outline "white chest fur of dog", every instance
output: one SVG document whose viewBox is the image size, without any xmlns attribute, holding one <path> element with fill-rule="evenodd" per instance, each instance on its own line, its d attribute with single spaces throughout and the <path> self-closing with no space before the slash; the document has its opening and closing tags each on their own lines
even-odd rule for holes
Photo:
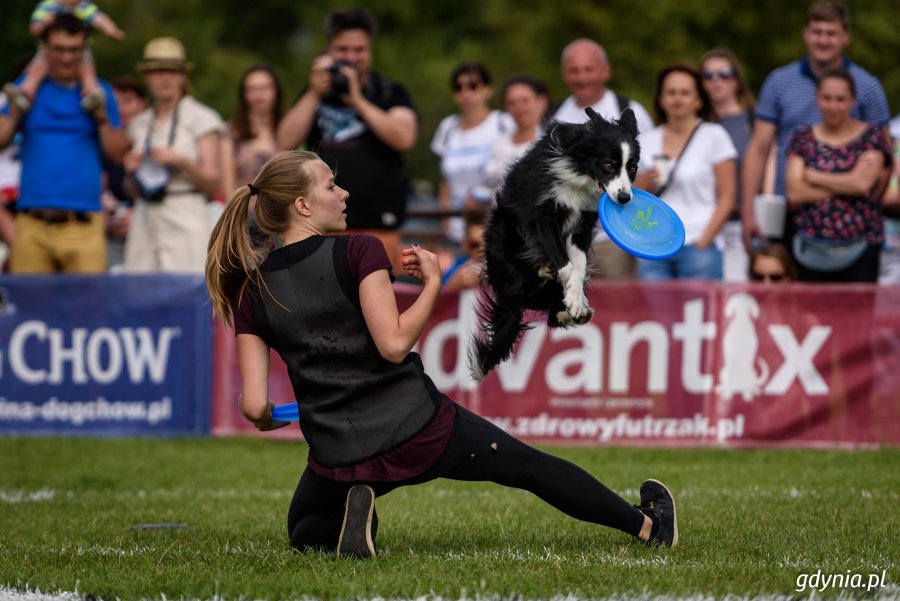
<svg viewBox="0 0 900 601">
<path fill-rule="evenodd" d="M 585 323 L 592 318 L 594 311 L 589 305 L 583 290 L 588 279 L 587 266 L 587 258 L 586 253 L 572 243 L 572 233 L 579 218 L 580 212 L 596 210 L 602 190 L 598 181 L 592 177 L 576 172 L 567 158 L 561 157 L 550 164 L 550 170 L 556 181 L 546 201 L 554 202 L 571 210 L 562 229 L 569 262 L 556 272 L 556 277 L 563 288 L 566 311 L 558 312 L 557 317 L 561 324 L 570 325 Z M 626 168 L 631 154 L 631 146 L 625 142 L 620 145 L 622 155 L 618 174 L 605 185 L 606 192 L 613 201 L 623 205 L 631 199 L 631 182 Z M 540 275 L 548 279 L 553 275 L 550 269 L 542 268 Z"/>
<path fill-rule="evenodd" d="M 495 194 L 495 206 L 485 230 L 485 264 L 483 293 L 478 309 L 483 328 L 472 339 L 470 362 L 473 377 L 479 379 L 510 356 L 515 343 L 528 327 L 525 320 L 526 310 L 546 313 L 548 326 L 555 328 L 586 323 L 594 315 L 584 291 L 588 274 L 588 256 L 597 224 L 599 197 L 605 190 L 613 201 L 624 205 L 631 200 L 631 182 L 635 176 L 640 153 L 637 125 L 632 110 L 626 109 L 619 120 L 607 121 L 588 108 L 588 120 L 582 124 L 549 122 L 544 135 L 510 167 L 503 184 Z"/>
</svg>

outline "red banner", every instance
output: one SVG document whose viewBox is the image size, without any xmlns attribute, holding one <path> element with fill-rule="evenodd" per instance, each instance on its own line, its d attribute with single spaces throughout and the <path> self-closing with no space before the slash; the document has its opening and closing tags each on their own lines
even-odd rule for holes
<svg viewBox="0 0 900 601">
<path fill-rule="evenodd" d="M 472 293 L 443 294 L 418 345 L 426 370 L 441 391 L 517 436 L 530 441 L 594 445 L 739 446 L 858 446 L 900 443 L 900 287 L 791 285 L 787 286 L 729 285 L 699 282 L 646 283 L 606 282 L 591 285 L 587 295 L 596 312 L 591 323 L 569 329 L 550 330 L 541 320 L 523 335 L 512 358 L 478 384 L 470 379 L 466 355 L 468 341 L 477 324 Z M 254 432 L 236 409 L 240 381 L 232 333 L 219 327 L 216 342 L 214 388 L 213 433 L 226 434 Z M 281 403 L 294 400 L 283 364 L 273 355 L 270 397 Z M 397 286 L 401 308 L 410 305 L 417 292 L 414 287 Z M 298 433 L 292 428 L 280 431 L 281 436 L 295 437 Z"/>
</svg>

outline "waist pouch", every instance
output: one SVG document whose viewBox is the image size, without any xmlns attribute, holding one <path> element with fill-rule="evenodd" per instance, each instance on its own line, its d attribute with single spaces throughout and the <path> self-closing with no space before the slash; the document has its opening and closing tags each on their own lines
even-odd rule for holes
<svg viewBox="0 0 900 601">
<path fill-rule="evenodd" d="M 868 247 L 868 241 L 864 240 L 854 241 L 842 241 L 819 238 L 809 236 L 804 233 L 795 233 L 792 239 L 792 248 L 795 259 L 805 268 L 821 272 L 834 272 L 848 268 L 860 258 Z"/>
</svg>

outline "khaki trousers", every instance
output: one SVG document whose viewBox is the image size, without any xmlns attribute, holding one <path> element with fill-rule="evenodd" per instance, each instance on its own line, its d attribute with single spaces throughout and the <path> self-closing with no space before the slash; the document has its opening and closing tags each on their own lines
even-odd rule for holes
<svg viewBox="0 0 900 601">
<path fill-rule="evenodd" d="M 24 213 L 19 213 L 16 218 L 16 224 L 10 259 L 10 272 L 18 274 L 79 273 L 104 273 L 107 269 L 107 254 L 104 221 L 100 213 L 90 213 L 88 222 L 81 222 L 74 220 L 62 223 L 50 223 Z"/>
</svg>

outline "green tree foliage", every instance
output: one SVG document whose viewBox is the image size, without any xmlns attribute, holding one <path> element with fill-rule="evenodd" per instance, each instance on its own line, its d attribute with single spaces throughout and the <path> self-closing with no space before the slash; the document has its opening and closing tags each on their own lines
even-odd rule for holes
<svg viewBox="0 0 900 601">
<path fill-rule="evenodd" d="M 562 99 L 567 93 L 559 77 L 559 55 L 564 44 L 578 37 L 591 37 L 605 46 L 613 66 L 612 87 L 650 106 L 657 70 L 675 60 L 696 61 L 705 50 L 720 45 L 731 47 L 743 61 L 752 88 L 757 91 L 770 70 L 803 54 L 801 33 L 807 2 L 787 3 L 782 0 L 715 2 L 705 0 L 575 0 L 567 2 L 544 0 L 359 0 L 359 4 L 371 10 L 379 22 L 374 58 L 375 68 L 409 86 L 419 112 L 421 129 L 417 148 L 408 158 L 414 176 L 435 179 L 437 161 L 427 148 L 439 119 L 455 110 L 448 79 L 453 66 L 463 60 L 480 60 L 488 66 L 498 84 L 514 73 L 530 73 L 546 80 L 555 99 Z M 229 117 L 235 104 L 237 83 L 242 71 L 257 61 L 271 62 L 282 76 L 288 101 L 293 100 L 307 81 L 312 56 L 325 45 L 321 27 L 329 10 L 350 5 L 345 1 L 301 2 L 294 0 L 96 0 L 129 35 L 123 43 L 95 36 L 93 47 L 100 73 L 106 77 L 132 72 L 147 40 L 158 35 L 174 35 L 183 41 L 195 66 L 191 79 L 196 96 Z M 895 113 L 900 111 L 900 37 L 897 33 L 900 5 L 897 1 L 847 0 L 853 19 L 853 37 L 847 55 L 881 79 Z M 4 0 L 4 17 L 0 26 L 0 73 L 9 76 L 20 56 L 35 47 L 26 30 L 33 0 Z"/>
</svg>

